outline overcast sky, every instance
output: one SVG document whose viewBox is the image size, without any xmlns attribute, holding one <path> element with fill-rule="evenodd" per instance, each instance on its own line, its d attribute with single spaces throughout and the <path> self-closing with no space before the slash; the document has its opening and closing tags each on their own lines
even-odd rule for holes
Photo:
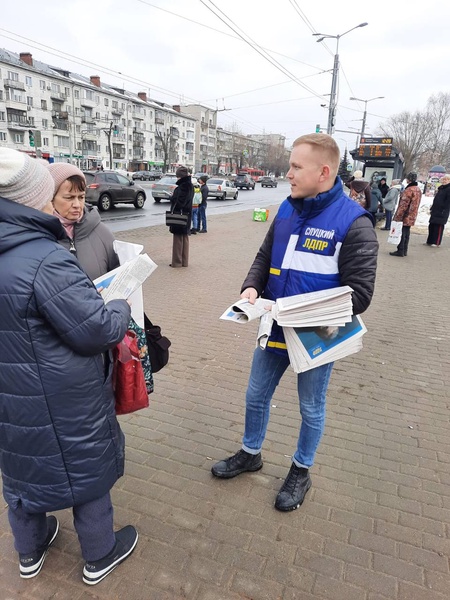
<svg viewBox="0 0 450 600">
<path fill-rule="evenodd" d="M 431 94 L 449 90 L 449 28 L 450 4 L 441 0 L 380 0 L 376 2 L 354 2 L 283 0 L 75 0 L 66 3 L 59 0 L 22 0 L 19 4 L 3 2 L 0 26 L 0 46 L 14 52 L 30 51 L 36 59 L 87 75 L 100 75 L 102 80 L 113 85 L 122 85 L 133 92 L 148 91 L 152 97 L 173 104 L 199 101 L 219 110 L 218 123 L 225 127 L 236 126 L 244 133 L 280 133 L 286 136 L 288 145 L 299 135 L 314 131 L 317 122 L 326 129 L 328 112 L 319 105 L 328 103 L 336 40 L 329 39 L 326 47 L 312 36 L 312 31 L 334 35 L 341 34 L 362 22 L 368 22 L 367 27 L 355 29 L 340 39 L 339 52 L 341 66 L 336 129 L 356 131 L 352 134 L 336 132 L 335 137 L 341 147 L 353 148 L 363 115 L 364 103 L 348 100 L 352 96 L 364 99 L 385 95 L 384 99 L 368 102 L 366 135 L 374 135 L 380 122 L 399 111 L 422 109 Z M 261 46 L 288 74 L 273 65 L 228 27 L 226 23 Z M 208 7 L 220 14 L 221 21 Z"/>
</svg>

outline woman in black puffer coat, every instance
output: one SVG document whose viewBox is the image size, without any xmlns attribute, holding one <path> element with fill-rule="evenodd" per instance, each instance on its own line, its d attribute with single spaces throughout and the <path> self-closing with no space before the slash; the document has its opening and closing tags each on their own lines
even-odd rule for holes
<svg viewBox="0 0 450 600">
<path fill-rule="evenodd" d="M 445 175 L 441 180 L 441 184 L 438 189 L 432 204 L 430 212 L 429 228 L 429 232 L 426 244 L 430 246 L 437 247 L 441 245 L 445 226 L 448 220 L 450 212 L 450 175 Z"/>
</svg>

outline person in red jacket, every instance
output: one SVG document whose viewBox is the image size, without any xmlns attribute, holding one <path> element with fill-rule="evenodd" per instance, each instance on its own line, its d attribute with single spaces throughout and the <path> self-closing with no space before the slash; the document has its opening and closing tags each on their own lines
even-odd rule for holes
<svg viewBox="0 0 450 600">
<path fill-rule="evenodd" d="M 393 221 L 401 221 L 403 224 L 402 235 L 396 251 L 390 253 L 391 256 L 406 257 L 409 243 L 411 226 L 415 224 L 418 212 L 422 194 L 417 183 L 417 173 L 411 172 L 407 175 L 407 185 L 404 191 L 401 195 L 399 202 Z"/>
</svg>

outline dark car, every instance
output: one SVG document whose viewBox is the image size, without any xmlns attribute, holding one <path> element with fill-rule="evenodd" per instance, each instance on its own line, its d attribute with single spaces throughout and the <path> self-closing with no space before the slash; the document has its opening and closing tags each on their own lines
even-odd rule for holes
<svg viewBox="0 0 450 600">
<path fill-rule="evenodd" d="M 84 171 L 86 182 L 86 202 L 98 206 L 99 211 L 106 211 L 111 209 L 113 205 L 121 203 L 132 203 L 138 209 L 143 208 L 146 200 L 146 195 L 143 188 L 114 171 L 96 171 L 94 172 Z"/>
<path fill-rule="evenodd" d="M 277 180 L 272 177 L 268 176 L 264 176 L 260 178 L 261 187 L 274 187 L 276 188 L 278 183 Z"/>
<path fill-rule="evenodd" d="M 234 184 L 235 187 L 238 188 L 242 189 L 243 188 L 255 190 L 255 181 L 246 173 L 239 173 L 236 177 Z"/>
<path fill-rule="evenodd" d="M 161 178 L 162 177 L 162 173 L 158 171 L 154 171 L 143 170 L 135 172 L 131 175 L 133 180 L 149 181 L 153 181 Z"/>
</svg>

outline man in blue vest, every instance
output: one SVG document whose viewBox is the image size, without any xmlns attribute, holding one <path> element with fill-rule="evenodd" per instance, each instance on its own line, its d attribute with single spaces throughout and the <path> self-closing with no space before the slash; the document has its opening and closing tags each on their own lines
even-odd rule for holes
<svg viewBox="0 0 450 600">
<path fill-rule="evenodd" d="M 340 159 L 339 148 L 331 136 L 320 133 L 301 136 L 294 142 L 287 176 L 291 186 L 291 194 L 282 204 L 259 250 L 241 289 L 241 298 L 247 298 L 253 304 L 259 295 L 272 300 L 287 296 L 346 285 L 353 289 L 352 298 L 354 314 L 360 314 L 369 307 L 374 290 L 378 245 L 371 215 L 343 193 L 341 180 L 337 175 Z M 242 448 L 234 455 L 215 464 L 212 468 L 213 476 L 228 479 L 247 471 L 256 471 L 262 468 L 261 448 L 265 437 L 273 392 L 290 363 L 282 330 L 275 322 L 266 349 L 256 348 L 254 355 L 246 397 L 245 429 Z M 281 511 L 291 511 L 301 505 L 311 485 L 309 470 L 313 466 L 315 454 L 324 430 L 326 406 L 326 393 L 333 365 L 329 363 L 298 374 L 298 392 L 302 423 L 290 471 L 276 498 L 275 507 Z"/>
</svg>

